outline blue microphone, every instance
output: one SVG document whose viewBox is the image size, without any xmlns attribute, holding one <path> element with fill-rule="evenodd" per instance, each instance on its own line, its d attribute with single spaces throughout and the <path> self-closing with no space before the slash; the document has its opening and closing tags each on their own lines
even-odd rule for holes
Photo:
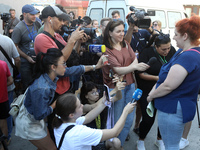
<svg viewBox="0 0 200 150">
<path fill-rule="evenodd" d="M 142 90 L 137 88 L 133 94 L 132 99 L 132 103 L 136 102 L 137 101 L 141 98 L 143 91 Z"/>
</svg>

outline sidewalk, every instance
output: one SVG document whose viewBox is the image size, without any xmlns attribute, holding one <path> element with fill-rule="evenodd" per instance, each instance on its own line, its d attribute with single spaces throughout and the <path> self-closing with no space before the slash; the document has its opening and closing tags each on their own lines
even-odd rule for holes
<svg viewBox="0 0 200 150">
<path fill-rule="evenodd" d="M 198 123 L 197 116 L 197 112 L 196 115 L 192 123 L 192 125 L 188 138 L 190 143 L 189 146 L 184 149 L 185 150 L 200 150 L 200 129 Z M 8 147 L 9 150 L 34 150 L 38 149 L 34 146 L 28 141 L 15 136 L 13 131 L 12 135 L 12 139 L 10 144 Z M 156 139 L 157 129 L 157 122 L 155 122 L 152 128 L 147 136 L 145 140 L 145 144 L 146 150 L 158 150 L 158 149 L 154 144 Z M 125 150 L 136 150 L 136 143 L 138 139 L 138 136 L 132 131 L 133 127 L 133 125 L 130 131 L 130 140 L 127 142 L 125 142 L 124 149 Z M 199 110 L 200 108 L 200 102 L 198 102 Z"/>
</svg>

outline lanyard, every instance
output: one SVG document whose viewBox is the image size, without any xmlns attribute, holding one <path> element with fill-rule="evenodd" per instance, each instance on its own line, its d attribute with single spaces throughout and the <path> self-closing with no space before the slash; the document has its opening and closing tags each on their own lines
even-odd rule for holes
<svg viewBox="0 0 200 150">
<path fill-rule="evenodd" d="M 165 60 L 165 56 L 164 55 L 164 59 L 158 54 L 161 60 L 165 63 L 167 63 L 166 58 Z"/>
<path fill-rule="evenodd" d="M 101 129 L 101 119 L 99 114 L 97 118 L 95 118 L 95 120 L 97 129 Z"/>
<path fill-rule="evenodd" d="M 34 42 L 34 39 L 32 33 L 33 35 L 34 30 L 34 26 L 33 24 L 32 31 L 31 33 L 27 25 L 23 19 L 24 24 L 25 24 L 31 38 L 32 42 Z"/>
</svg>

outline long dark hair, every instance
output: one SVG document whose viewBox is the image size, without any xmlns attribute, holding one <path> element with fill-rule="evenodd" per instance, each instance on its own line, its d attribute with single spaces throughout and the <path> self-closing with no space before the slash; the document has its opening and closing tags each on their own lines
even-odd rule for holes
<svg viewBox="0 0 200 150">
<path fill-rule="evenodd" d="M 33 76 L 33 80 L 29 83 L 31 84 L 33 83 L 35 79 L 39 78 L 42 74 L 46 73 L 49 74 L 51 70 L 51 65 L 57 65 L 57 63 L 60 57 L 64 55 L 62 53 L 59 49 L 55 48 L 51 48 L 47 50 L 47 53 L 43 53 L 41 52 L 37 54 L 36 59 L 36 63 L 34 67 Z"/>
<path fill-rule="evenodd" d="M 77 97 L 74 94 L 70 93 L 66 93 L 68 94 L 64 94 L 59 97 L 58 98 L 56 104 L 56 109 L 55 107 L 56 115 L 53 120 L 52 125 L 52 126 L 56 128 L 60 127 L 60 125 L 64 122 L 62 121 L 67 121 L 69 120 L 69 116 L 70 114 L 75 112 L 76 108 Z"/>
<path fill-rule="evenodd" d="M 93 90 L 95 88 L 97 88 L 95 84 L 92 82 L 86 82 L 82 85 L 81 89 L 80 98 L 82 104 L 84 105 L 85 104 L 89 104 L 88 99 L 85 97 L 88 93 L 89 92 Z"/>
<path fill-rule="evenodd" d="M 105 29 L 104 34 L 103 42 L 107 48 L 112 49 L 113 49 L 113 45 L 114 45 L 113 41 L 111 39 L 111 35 L 110 37 L 109 31 L 112 32 L 114 31 L 115 27 L 120 26 L 118 25 L 123 25 L 124 27 L 124 22 L 120 20 L 113 20 L 111 21 L 110 21 L 107 25 Z M 122 39 L 124 40 L 120 43 L 122 47 L 125 47 L 126 45 L 124 39 Z"/>
</svg>

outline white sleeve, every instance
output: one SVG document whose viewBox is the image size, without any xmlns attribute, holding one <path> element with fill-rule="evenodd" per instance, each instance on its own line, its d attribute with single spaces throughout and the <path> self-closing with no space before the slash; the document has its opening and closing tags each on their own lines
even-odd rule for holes
<svg viewBox="0 0 200 150">
<path fill-rule="evenodd" d="M 99 144 L 101 140 L 103 134 L 102 130 L 97 129 L 93 129 L 88 127 L 84 125 L 84 127 L 82 131 L 82 136 L 81 134 L 80 141 L 81 141 L 83 145 L 88 145 L 95 146 Z"/>
<path fill-rule="evenodd" d="M 76 119 L 76 124 L 79 125 L 83 125 L 83 124 L 85 120 L 85 116 L 83 116 Z"/>
</svg>

